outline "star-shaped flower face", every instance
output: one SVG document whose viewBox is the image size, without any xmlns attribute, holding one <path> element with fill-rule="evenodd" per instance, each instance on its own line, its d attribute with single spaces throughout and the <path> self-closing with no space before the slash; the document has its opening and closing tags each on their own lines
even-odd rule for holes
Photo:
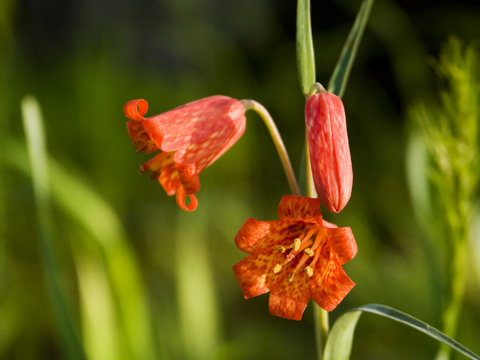
<svg viewBox="0 0 480 360">
<path fill-rule="evenodd" d="M 238 247 L 250 255 L 235 265 L 233 269 L 246 299 L 260 295 L 270 291 L 269 302 L 270 314 L 289 319 L 300 320 L 310 298 L 327 311 L 333 310 L 355 285 L 344 272 L 341 265 L 352 259 L 358 250 L 350 227 L 338 228 L 322 219 L 319 199 L 287 195 L 282 198 L 278 210 L 280 220 L 272 221 L 261 221 L 250 218 L 246 221 L 236 236 L 235 241 Z"/>
<path fill-rule="evenodd" d="M 125 104 L 124 109 L 125 116 L 131 120 L 127 122 L 127 129 L 136 150 L 150 153 L 161 150 L 156 156 L 141 166 L 141 172 L 151 171 L 151 178 L 157 178 L 169 196 L 176 194 L 177 202 L 182 209 L 189 211 L 195 210 L 198 202 L 194 194 L 200 190 L 199 174 L 210 165 L 236 142 L 244 132 L 246 123 L 243 104 L 238 100 L 224 96 L 216 95 L 186 104 L 164 113 L 148 118 L 143 117 L 148 109 L 148 104 L 144 99 L 130 101 Z M 190 204 L 186 204 L 187 195 L 190 199 Z"/>
<path fill-rule="evenodd" d="M 338 213 L 343 209 L 350 199 L 352 188 L 353 176 L 344 108 L 341 99 L 335 95 L 327 92 L 322 91 L 309 97 L 305 107 L 305 117 L 312 171 L 316 190 L 322 204 L 332 211 Z"/>
</svg>

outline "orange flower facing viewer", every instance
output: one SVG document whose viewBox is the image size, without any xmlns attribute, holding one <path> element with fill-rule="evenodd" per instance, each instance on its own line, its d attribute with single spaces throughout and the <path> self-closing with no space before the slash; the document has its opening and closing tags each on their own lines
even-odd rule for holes
<svg viewBox="0 0 480 360">
<path fill-rule="evenodd" d="M 198 202 L 194 194 L 200 190 L 199 174 L 233 145 L 241 136 L 244 132 L 246 124 L 243 104 L 238 100 L 226 96 L 216 95 L 185 104 L 167 112 L 147 118 L 143 117 L 148 109 L 148 104 L 144 99 L 132 100 L 125 104 L 124 109 L 125 116 L 131 120 L 127 122 L 127 128 L 131 139 L 136 150 L 150 153 L 161 150 L 156 156 L 141 166 L 141 172 L 150 171 L 152 179 L 157 178 L 169 196 L 176 194 L 177 204 L 186 211 L 192 211 L 196 209 Z M 186 203 L 187 195 L 190 199 L 190 204 Z"/>
<path fill-rule="evenodd" d="M 356 256 L 357 246 L 350 227 L 339 228 L 323 220 L 320 211 L 320 199 L 286 195 L 282 199 L 278 207 L 279 221 L 261 221 L 248 218 L 234 239 L 239 248 L 250 255 L 235 265 L 233 269 L 246 299 L 260 295 L 270 291 L 269 300 L 269 308 L 272 315 L 289 319 L 300 320 L 311 296 L 317 304 L 327 311 L 332 311 L 355 285 L 344 272 L 341 266 Z"/>
</svg>

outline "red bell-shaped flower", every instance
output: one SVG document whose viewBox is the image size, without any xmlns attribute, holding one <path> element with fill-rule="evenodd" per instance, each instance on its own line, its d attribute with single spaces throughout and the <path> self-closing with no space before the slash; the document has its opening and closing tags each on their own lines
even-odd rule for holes
<svg viewBox="0 0 480 360">
<path fill-rule="evenodd" d="M 305 108 L 305 117 L 312 172 L 316 190 L 321 203 L 331 211 L 338 213 L 343 209 L 350 199 L 352 189 L 353 177 L 346 122 L 345 111 L 341 99 L 337 96 L 325 91 L 321 91 L 308 98 Z"/>
<path fill-rule="evenodd" d="M 147 118 L 143 117 L 148 109 L 148 103 L 142 99 L 128 101 L 124 107 L 125 116 L 131 120 L 127 122 L 127 128 L 131 139 L 136 150 L 150 153 L 160 151 L 156 156 L 141 166 L 141 172 L 151 171 L 151 178 L 157 178 L 169 196 L 176 194 L 177 202 L 182 209 L 189 211 L 195 210 L 198 203 L 194 194 L 200 190 L 199 174 L 233 145 L 241 136 L 244 132 L 246 124 L 243 104 L 238 100 L 225 96 L 217 95 L 198 100 L 178 107 L 167 112 Z M 190 199 L 190 204 L 186 204 L 187 195 Z"/>
</svg>

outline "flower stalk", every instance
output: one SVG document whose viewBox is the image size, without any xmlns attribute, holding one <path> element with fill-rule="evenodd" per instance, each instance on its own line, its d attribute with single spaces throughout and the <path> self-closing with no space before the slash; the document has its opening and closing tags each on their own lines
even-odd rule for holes
<svg viewBox="0 0 480 360">
<path fill-rule="evenodd" d="M 318 360 L 322 360 L 326 341 L 328 336 L 329 330 L 329 313 L 316 304 L 314 306 L 314 317 L 315 339 Z M 306 173 L 307 179 L 307 197 L 317 197 L 312 172 L 311 165 L 310 161 L 307 161 Z M 310 152 L 308 144 L 308 140 L 306 137 L 306 153 L 307 159 L 310 159 Z"/>
<path fill-rule="evenodd" d="M 301 194 L 293 168 L 287 151 L 281 136 L 277 128 L 273 119 L 265 107 L 256 101 L 251 99 L 245 99 L 240 101 L 244 104 L 245 111 L 252 110 L 256 112 L 261 117 L 271 136 L 281 161 L 292 194 L 300 196 Z"/>
</svg>

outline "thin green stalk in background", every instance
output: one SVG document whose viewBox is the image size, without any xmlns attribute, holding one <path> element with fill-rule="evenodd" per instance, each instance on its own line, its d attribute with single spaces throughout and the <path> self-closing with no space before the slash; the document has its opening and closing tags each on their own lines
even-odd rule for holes
<svg viewBox="0 0 480 360">
<path fill-rule="evenodd" d="M 444 306 L 442 315 L 443 323 L 442 331 L 447 335 L 453 337 L 457 329 L 464 296 L 469 254 L 468 244 L 476 194 L 478 188 L 480 165 L 478 157 L 479 146 L 480 96 L 480 69 L 478 65 L 478 52 L 471 46 L 464 50 L 459 40 L 451 39 L 441 54 L 440 59 L 434 66 L 446 86 L 440 93 L 440 103 L 427 106 L 420 103 L 411 109 L 410 116 L 420 128 L 431 159 L 429 171 L 430 178 L 435 194 L 432 198 L 433 208 L 439 211 L 435 215 L 439 220 L 435 225 L 439 228 L 437 233 L 444 234 L 448 249 L 445 261 L 447 280 Z M 450 348 L 441 345 L 436 359 L 448 359 L 450 355 Z"/>
<path fill-rule="evenodd" d="M 50 190 L 43 124 L 38 104 L 33 97 L 27 96 L 22 101 L 21 105 L 30 163 L 40 234 L 40 248 L 48 289 L 53 305 L 53 310 L 57 327 L 57 331 L 69 359 L 86 359 L 85 355 L 72 314 L 59 277 L 59 269 L 55 252 L 53 238 L 53 222 L 50 207 Z"/>
</svg>

